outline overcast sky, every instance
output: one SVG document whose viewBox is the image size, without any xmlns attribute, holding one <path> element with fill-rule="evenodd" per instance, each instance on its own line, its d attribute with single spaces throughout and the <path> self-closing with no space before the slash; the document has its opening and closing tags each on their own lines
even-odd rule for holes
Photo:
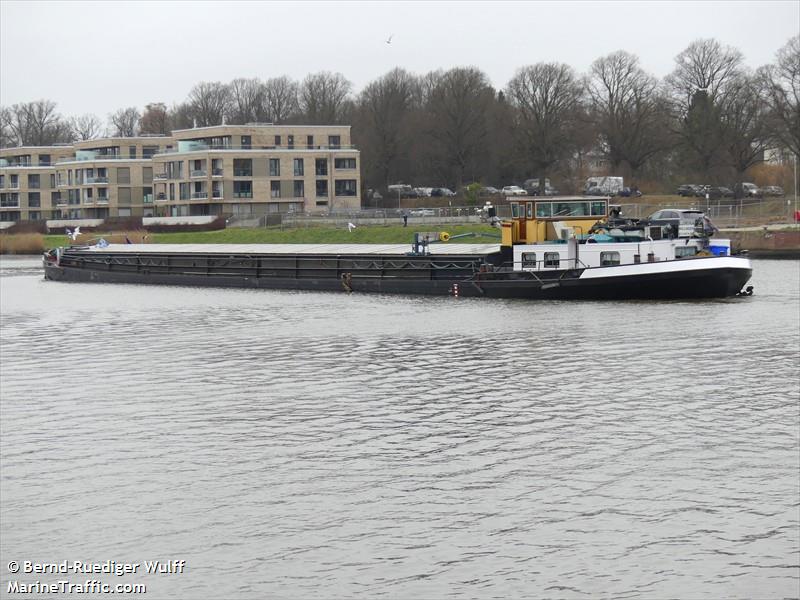
<svg viewBox="0 0 800 600">
<path fill-rule="evenodd" d="M 286 75 L 298 80 L 317 71 L 342 72 L 358 91 L 375 78 L 398 66 L 417 74 L 459 66 L 476 66 L 486 73 L 496 88 L 503 88 L 519 67 L 543 61 L 559 61 L 584 73 L 595 59 L 622 48 L 638 56 L 644 68 L 660 78 L 672 71 L 675 56 L 698 38 L 712 38 L 739 49 L 752 68 L 774 61 L 775 52 L 800 30 L 800 1 L 781 1 L 643 2 L 258 2 L 48 2 L 0 0 L 0 104 L 5 105 L 45 98 L 55 100 L 62 115 L 94 113 L 102 118 L 119 108 L 161 101 L 169 105 L 184 100 L 192 86 L 199 81 L 229 81 L 238 77 L 270 77 Z"/>
</svg>

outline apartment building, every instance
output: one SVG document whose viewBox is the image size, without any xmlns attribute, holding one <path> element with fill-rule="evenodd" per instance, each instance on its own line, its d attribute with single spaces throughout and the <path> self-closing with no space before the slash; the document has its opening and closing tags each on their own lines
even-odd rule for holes
<svg viewBox="0 0 800 600">
<path fill-rule="evenodd" d="M 57 161 L 72 156 L 74 151 L 71 145 L 37 147 L 33 146 L 0 149 L 0 221 L 39 220 L 53 218 L 53 193 L 57 191 L 55 176 L 55 165 Z"/>
<path fill-rule="evenodd" d="M 250 124 L 246 125 L 224 125 L 173 131 L 174 148 L 153 157 L 156 216 L 171 216 L 228 214 L 247 218 L 273 213 L 300 212 L 323 213 L 360 208 L 360 153 L 351 145 L 350 126 L 318 126 Z"/>
<path fill-rule="evenodd" d="M 360 153 L 351 145 L 350 126 L 278 126 L 270 124 L 224 125 L 173 131 L 171 136 L 113 137 L 77 142 L 73 145 L 36 148 L 8 148 L 0 150 L 0 221 L 63 219 L 93 219 L 134 216 L 168 216 L 231 215 L 245 217 L 291 212 L 326 213 L 361 207 Z"/>
<path fill-rule="evenodd" d="M 113 137 L 79 142 L 74 145 L 74 156 L 57 162 L 55 172 L 57 191 L 55 206 L 61 219 L 103 219 L 111 217 L 153 216 L 153 156 L 172 147 L 173 141 L 169 136 L 142 136 L 126 138 Z"/>
</svg>

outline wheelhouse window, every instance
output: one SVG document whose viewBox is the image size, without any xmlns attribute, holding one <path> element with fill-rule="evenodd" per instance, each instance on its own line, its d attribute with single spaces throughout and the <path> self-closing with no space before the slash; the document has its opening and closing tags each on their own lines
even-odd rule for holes
<svg viewBox="0 0 800 600">
<path fill-rule="evenodd" d="M 536 201 L 536 218 L 543 218 L 586 216 L 604 217 L 607 213 L 607 202 L 603 200 L 601 201 L 574 201 L 570 202 L 558 201 L 553 202 L 545 201 Z"/>
<path fill-rule="evenodd" d="M 519 218 L 520 216 L 520 210 L 519 203 L 517 202 L 512 202 L 510 203 L 511 211 L 511 217 L 514 218 Z"/>
<path fill-rule="evenodd" d="M 600 262 L 601 266 L 614 266 L 620 264 L 620 253 L 615 251 L 609 251 L 607 252 L 601 252 L 600 257 Z"/>
<path fill-rule="evenodd" d="M 522 269 L 531 269 L 536 267 L 536 253 L 522 253 Z"/>
<path fill-rule="evenodd" d="M 549 268 L 558 268 L 560 265 L 560 253 L 545 252 L 544 255 L 544 267 Z"/>
<path fill-rule="evenodd" d="M 697 254 L 697 248 L 693 246 L 679 246 L 675 248 L 675 258 L 682 258 L 694 256 Z"/>
</svg>

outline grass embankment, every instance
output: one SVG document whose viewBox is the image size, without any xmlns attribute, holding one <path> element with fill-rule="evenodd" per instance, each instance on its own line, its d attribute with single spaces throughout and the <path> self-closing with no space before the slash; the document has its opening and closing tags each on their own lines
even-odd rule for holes
<svg viewBox="0 0 800 600">
<path fill-rule="evenodd" d="M 12 235 L 4 234 L 0 235 L 0 254 L 23 255 L 39 254 L 44 251 L 45 243 L 44 236 L 39 233 L 25 233 Z"/>
<path fill-rule="evenodd" d="M 247 229 L 237 228 L 205 232 L 158 233 L 135 232 L 108 234 L 96 233 L 81 235 L 75 243 L 90 243 L 101 237 L 112 243 L 125 243 L 125 236 L 135 243 L 200 244 L 280 244 L 295 243 L 324 244 L 328 243 L 343 244 L 390 244 L 411 243 L 414 232 L 430 231 L 428 232 L 447 231 L 452 236 L 469 233 L 477 233 L 482 235 L 453 240 L 458 243 L 493 243 L 497 241 L 500 233 L 498 229 L 483 224 L 449 226 L 429 224 L 405 227 L 377 225 L 371 226 L 360 225 L 351 232 L 345 227 L 306 227 L 290 229 L 270 228 Z M 72 242 L 64 235 L 49 235 L 42 236 L 44 247 L 26 253 L 35 254 L 44 249 L 67 245 Z"/>
</svg>

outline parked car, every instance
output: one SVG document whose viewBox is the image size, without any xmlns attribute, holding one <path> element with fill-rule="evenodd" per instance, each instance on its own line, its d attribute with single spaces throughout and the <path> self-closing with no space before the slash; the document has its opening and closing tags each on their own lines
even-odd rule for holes
<svg viewBox="0 0 800 600">
<path fill-rule="evenodd" d="M 504 186 L 501 193 L 505 196 L 524 196 L 528 194 L 522 187 L 511 185 L 513 186 Z"/>
<path fill-rule="evenodd" d="M 432 209 L 414 209 L 410 211 L 411 216 L 436 216 L 436 211 Z"/>
<path fill-rule="evenodd" d="M 761 190 L 754 184 L 745 182 L 746 183 L 741 183 L 741 187 L 742 193 L 745 197 L 760 197 L 763 195 Z"/>
<path fill-rule="evenodd" d="M 734 196 L 733 191 L 726 187 L 720 186 L 708 186 L 705 190 L 704 197 L 707 195 L 709 199 L 729 198 Z"/>
<path fill-rule="evenodd" d="M 606 191 L 599 187 L 595 186 L 589 188 L 584 191 L 584 194 L 588 196 L 602 196 L 604 197 L 609 195 Z"/>
<path fill-rule="evenodd" d="M 491 196 L 500 194 L 500 190 L 494 187 L 490 186 L 484 186 L 479 191 L 479 196 Z"/>
<path fill-rule="evenodd" d="M 457 195 L 448 188 L 433 188 L 430 195 L 434 197 L 451 197 Z"/>
<path fill-rule="evenodd" d="M 641 197 L 642 193 L 637 188 L 633 188 L 625 187 L 619 192 L 619 197 Z"/>
<path fill-rule="evenodd" d="M 781 197 L 785 196 L 783 188 L 779 186 L 766 186 L 761 189 L 764 196 Z"/>
<path fill-rule="evenodd" d="M 677 189 L 677 195 L 685 197 L 688 196 L 695 196 L 695 188 L 699 186 L 692 184 L 682 184 Z"/>
<path fill-rule="evenodd" d="M 398 195 L 402 198 L 411 198 L 418 197 L 417 191 L 408 184 L 394 184 L 388 186 L 388 192 L 390 197 L 397 197 Z"/>
<path fill-rule="evenodd" d="M 682 230 L 693 230 L 698 226 L 702 228 L 702 223 L 703 212 L 699 210 L 687 209 L 662 209 L 652 214 L 647 220 L 650 225 L 668 225 L 672 227 L 671 237 L 677 237 Z M 702 221 L 698 224 L 698 220 Z"/>
</svg>

